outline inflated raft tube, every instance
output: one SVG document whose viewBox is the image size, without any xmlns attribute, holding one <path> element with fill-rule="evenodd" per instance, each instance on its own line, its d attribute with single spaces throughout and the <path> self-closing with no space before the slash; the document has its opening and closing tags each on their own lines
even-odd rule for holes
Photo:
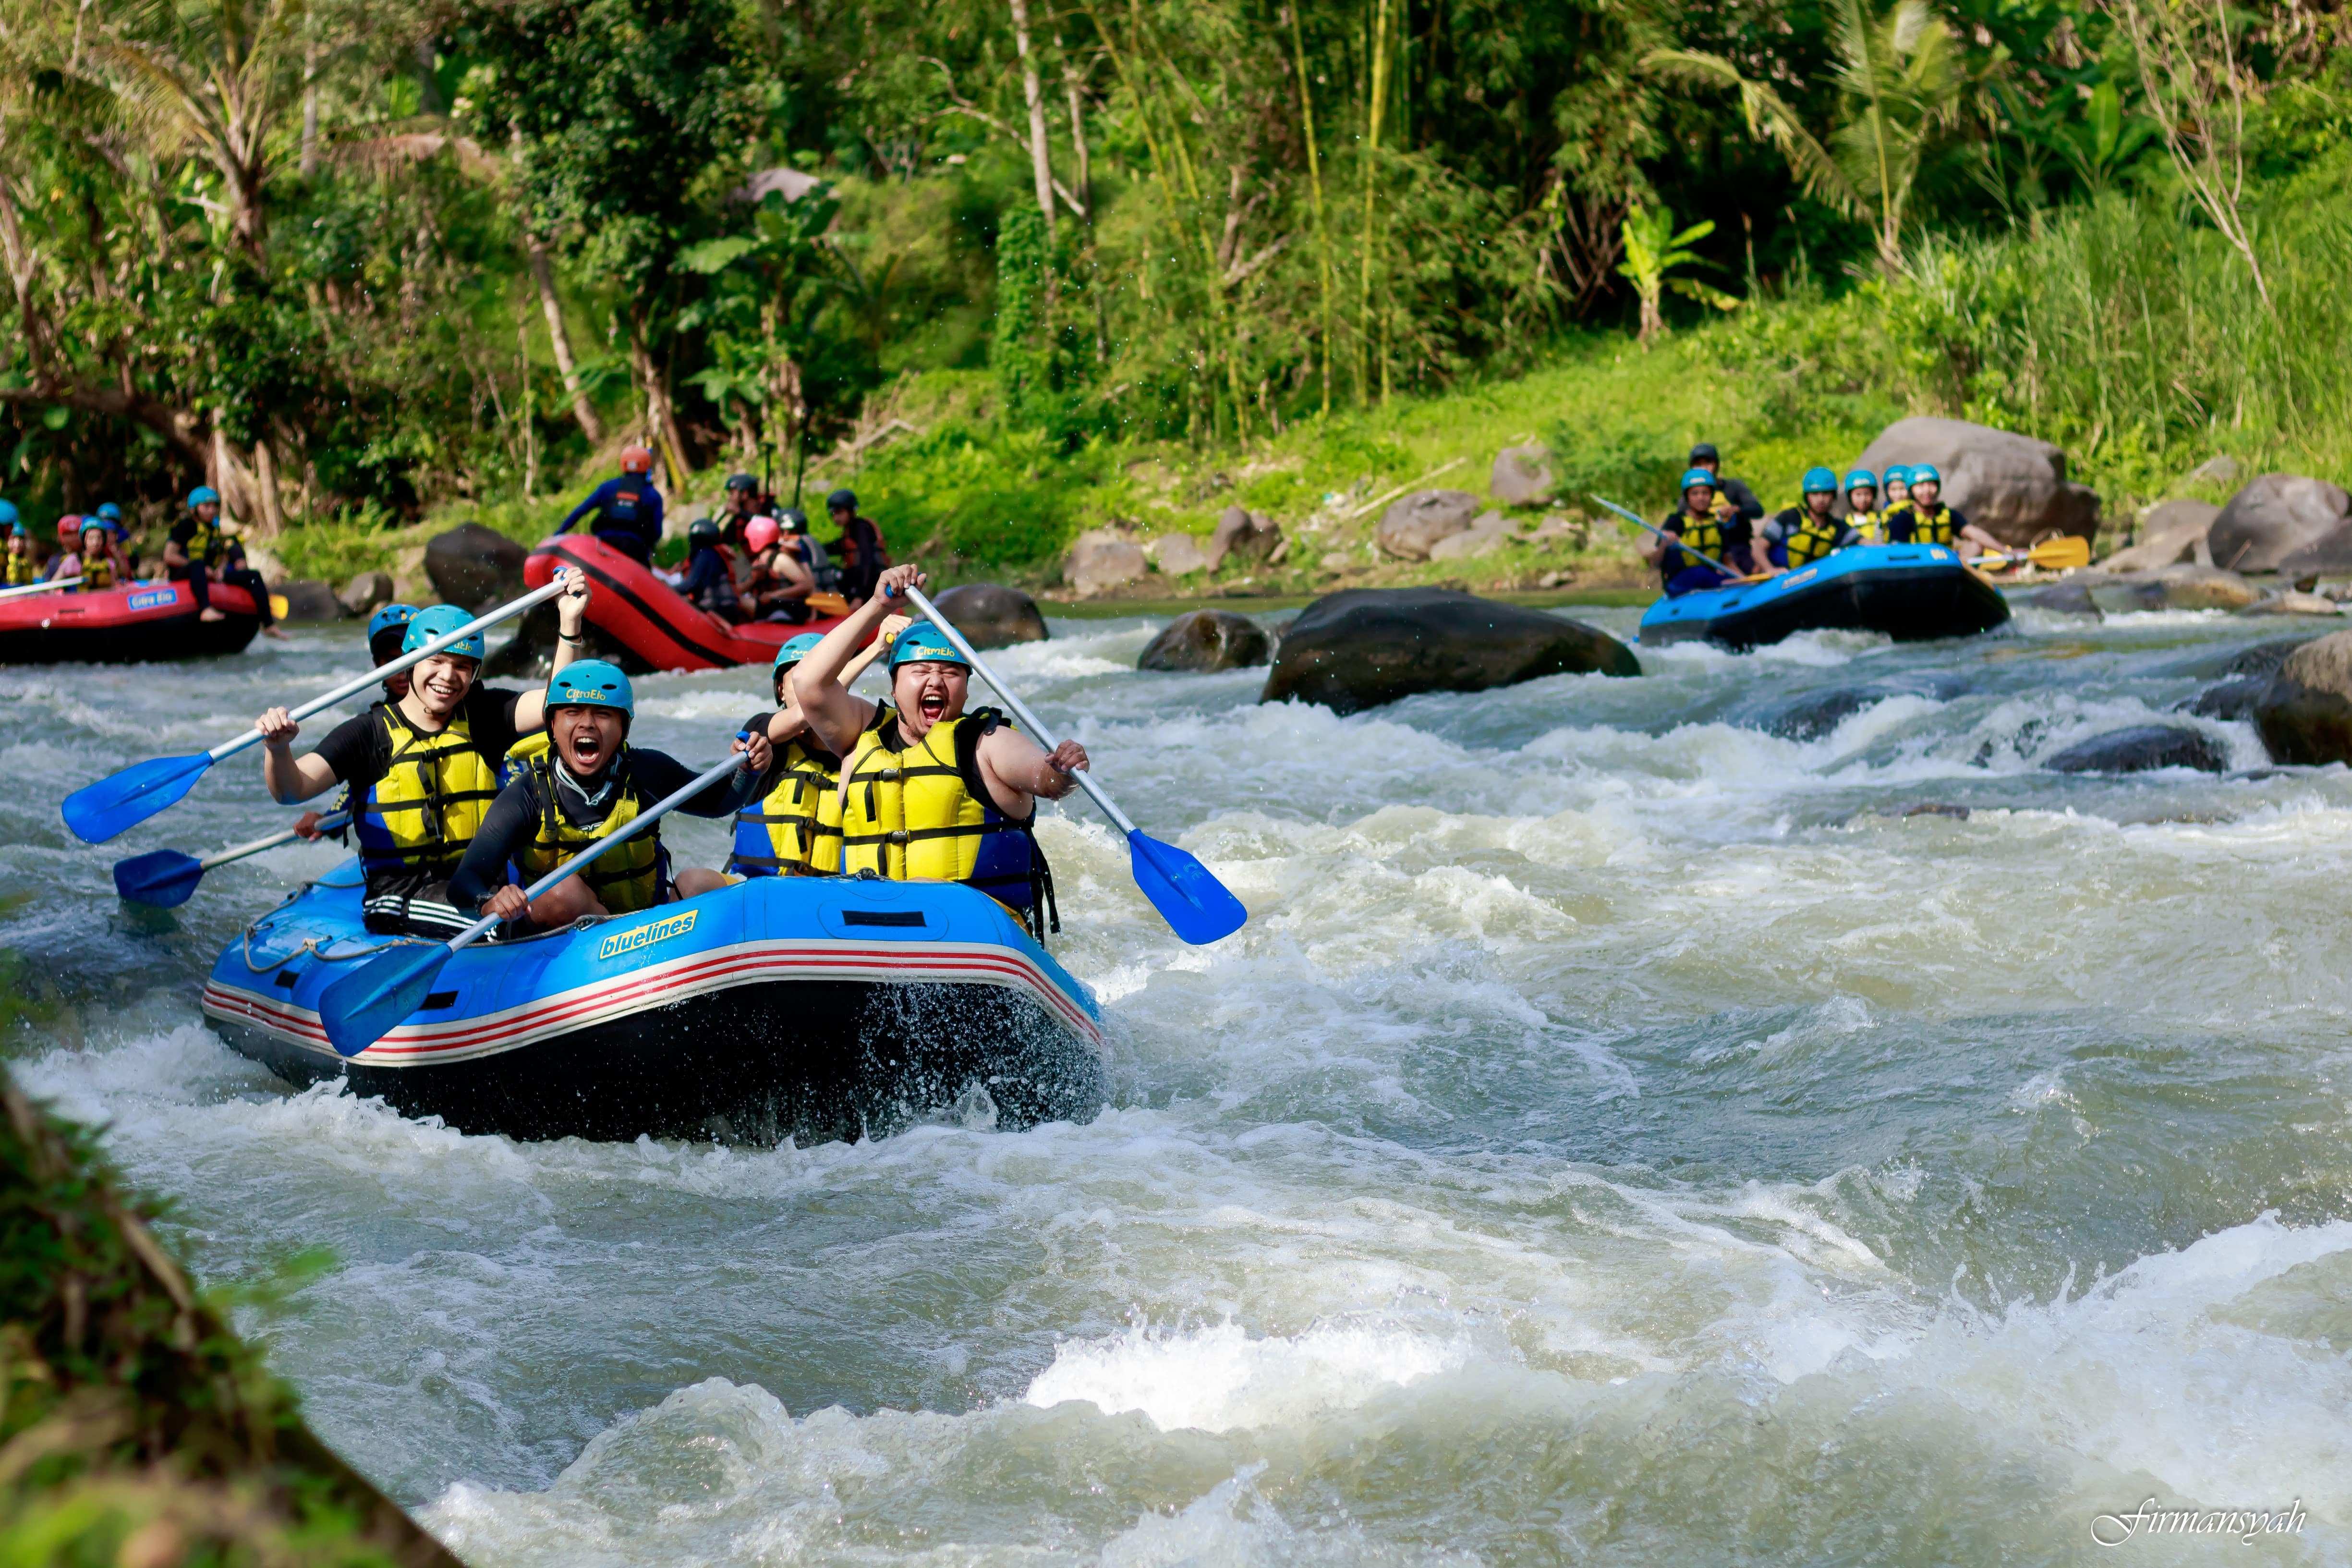
<svg viewBox="0 0 2352 1568">
<path fill-rule="evenodd" d="M 185 582 L 130 584 L 92 593 L 64 591 L 0 600 L 0 664 L 73 662 L 131 663 L 181 659 L 237 653 L 251 642 L 260 625 L 257 607 L 245 591 L 215 582 L 210 584 L 209 600 L 225 618 L 205 622 Z"/>
<path fill-rule="evenodd" d="M 232 1047 L 298 1086 L 347 1077 L 352 1091 L 471 1132 L 629 1141 L 642 1134 L 759 1144 L 877 1135 L 942 1106 L 975 1110 L 983 1089 L 1002 1127 L 1092 1117 L 1105 1094 L 1097 1004 L 993 899 L 961 885 L 820 878 L 756 878 L 695 899 L 509 942 L 474 943 L 454 954 L 418 1014 L 352 1058 L 330 1047 L 317 1010 L 326 985 L 393 940 L 363 931 L 357 860 L 295 893 L 223 951 L 203 992 L 205 1016 Z"/>
<path fill-rule="evenodd" d="M 1654 603 L 1640 619 L 1639 640 L 1647 647 L 1699 638 L 1736 649 L 1775 643 L 1799 631 L 1831 629 L 1876 631 L 1900 642 L 1978 635 L 2009 620 L 2009 607 L 1995 585 L 1964 563 L 1954 550 L 1939 545 L 1894 544 L 1852 547 L 1764 582 L 1696 592 Z"/>
<path fill-rule="evenodd" d="M 699 608 L 670 587 L 658 573 L 592 536 L 557 535 L 543 541 L 526 557 L 525 578 L 530 587 L 544 585 L 563 566 L 579 566 L 595 585 L 587 616 L 593 626 L 621 647 L 636 667 L 634 672 L 697 670 L 772 663 L 779 647 L 789 638 L 808 632 L 825 632 L 839 624 L 839 617 L 817 617 L 803 623 L 755 622 L 737 625 Z"/>
</svg>

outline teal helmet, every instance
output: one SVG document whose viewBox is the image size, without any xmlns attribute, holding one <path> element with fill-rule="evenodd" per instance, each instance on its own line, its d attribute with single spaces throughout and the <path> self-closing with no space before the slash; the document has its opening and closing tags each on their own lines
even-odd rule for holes
<svg viewBox="0 0 2352 1568">
<path fill-rule="evenodd" d="M 1908 483 L 1912 470 L 1908 466 L 1898 464 L 1891 464 L 1886 467 L 1884 472 L 1885 481 L 1890 484 L 1896 482 Z"/>
<path fill-rule="evenodd" d="M 1715 474 L 1705 468 L 1693 467 L 1683 472 L 1678 489 L 1684 491 L 1695 487 L 1703 486 L 1712 489 L 1719 484 Z"/>
<path fill-rule="evenodd" d="M 402 651 L 406 628 L 417 613 L 415 606 L 404 604 L 391 604 L 379 608 L 369 620 L 366 630 L 366 638 L 373 662 L 379 665 L 388 662 Z"/>
<path fill-rule="evenodd" d="M 1907 482 L 1914 486 L 1923 483 L 1935 483 L 1940 486 L 1940 474 L 1937 468 L 1930 464 L 1913 465 L 1908 470 Z"/>
<path fill-rule="evenodd" d="M 1870 470 L 1864 468 L 1855 468 L 1845 475 L 1844 489 L 1849 491 L 1860 489 L 1870 489 L 1874 490 L 1878 485 L 1877 477 Z"/>
<path fill-rule="evenodd" d="M 18 529 L 22 527 L 18 512 L 14 504 L 5 500 L 0 500 L 0 525 Z"/>
<path fill-rule="evenodd" d="M 1834 471 L 1825 467 L 1817 466 L 1804 471 L 1801 489 L 1805 493 L 1835 493 L 1838 489 L 1837 476 Z"/>
<path fill-rule="evenodd" d="M 218 503 L 222 498 L 215 489 L 208 486 L 199 486 L 190 490 L 185 503 L 192 510 L 197 506 L 209 503 Z"/>
<path fill-rule="evenodd" d="M 436 605 L 416 612 L 409 622 L 401 645 L 402 654 L 414 653 L 437 639 L 469 624 L 476 616 L 459 605 Z M 486 657 L 487 647 L 484 635 L 478 630 L 441 650 L 446 655 L 479 660 Z"/>
<path fill-rule="evenodd" d="M 927 623 L 919 623 L 901 631 L 892 645 L 887 666 L 894 672 L 903 665 L 917 662 L 933 662 L 950 664 L 970 668 L 970 661 L 951 645 L 940 628 Z"/>
<path fill-rule="evenodd" d="M 779 647 L 772 667 L 772 673 L 780 674 L 806 657 L 823 641 L 822 634 L 803 633 L 788 639 Z"/>
<path fill-rule="evenodd" d="M 632 720 L 634 716 L 634 693 L 626 674 L 614 664 L 599 659 L 576 660 L 551 677 L 544 706 L 551 710 L 558 707 L 590 706 L 614 709 Z"/>
</svg>

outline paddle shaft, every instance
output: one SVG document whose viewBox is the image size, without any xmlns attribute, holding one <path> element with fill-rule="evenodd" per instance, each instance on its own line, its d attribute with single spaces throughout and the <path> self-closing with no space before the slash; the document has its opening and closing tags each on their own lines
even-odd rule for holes
<svg viewBox="0 0 2352 1568">
<path fill-rule="evenodd" d="M 606 837 L 541 878 L 523 891 L 527 903 L 601 857 L 656 824 L 661 817 L 731 771 L 746 765 L 742 756 L 731 756 L 701 773 Z M 445 944 L 453 953 L 481 937 L 502 921 L 502 916 L 487 915 Z"/>
<path fill-rule="evenodd" d="M 289 710 L 289 717 L 298 721 L 333 706 L 416 665 L 472 635 L 510 618 L 565 592 L 560 579 L 537 589 L 409 652 Z M 250 729 L 205 753 L 211 762 L 217 763 L 263 740 L 259 731 Z"/>
<path fill-rule="evenodd" d="M 20 585 L 0 591 L 0 600 L 32 596 L 39 594 L 63 590 L 76 585 L 82 580 L 79 574 L 42 583 Z"/>
<path fill-rule="evenodd" d="M 1662 528 L 1651 523 L 1626 509 L 1594 494 L 1591 499 L 1662 540 L 1671 546 L 1730 577 L 1742 577 L 1746 574 L 1735 571 L 1721 562 L 1698 551 Z"/>
<path fill-rule="evenodd" d="M 246 843 L 225 849 L 198 862 L 200 870 L 208 870 L 287 843 L 299 836 L 295 828 L 286 828 Z M 322 833 L 337 831 L 350 821 L 350 814 L 346 811 L 333 814 L 320 820 L 316 828 Z"/>
<path fill-rule="evenodd" d="M 1003 679 L 987 664 L 959 630 L 952 626 L 921 590 L 909 585 L 905 591 L 910 600 L 990 685 L 1041 745 L 1052 752 L 1060 743 Z M 1132 835 L 1139 830 L 1085 771 L 1074 771 L 1072 776 L 1089 797 L 1123 833 Z"/>
</svg>

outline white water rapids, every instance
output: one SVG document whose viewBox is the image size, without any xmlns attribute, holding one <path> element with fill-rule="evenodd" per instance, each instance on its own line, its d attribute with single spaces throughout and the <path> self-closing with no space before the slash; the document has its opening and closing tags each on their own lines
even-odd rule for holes
<svg viewBox="0 0 2352 1568">
<path fill-rule="evenodd" d="M 1998 636 L 1916 647 L 1830 634 L 1739 657 L 1701 647 L 1644 650 L 1640 679 L 1567 677 L 1358 714 L 1255 703 L 1263 671 L 1171 678 L 1133 670 L 1151 623 L 1070 620 L 1001 663 L 1140 824 L 1199 854 L 1255 911 L 1243 934 L 1205 951 L 1175 942 L 1127 881 L 1125 847 L 1075 798 L 1045 823 L 1066 930 L 1055 951 L 1105 1003 L 1113 1104 L 1094 1122 L 1001 1133 L 967 1110 L 861 1145 L 520 1144 L 404 1119 L 331 1086 L 295 1095 L 216 1042 L 195 1007 L 201 975 L 244 924 L 341 851 L 304 847 L 215 872 L 183 910 L 132 911 L 112 897 L 110 861 L 164 843 L 200 852 L 283 823 L 242 756 L 161 819 L 100 848 L 73 843 L 56 815 L 65 792 L 134 758 L 212 744 L 260 709 L 357 672 L 357 633 L 315 631 L 212 665 L 2 670 L 1 942 L 14 1070 L 66 1113 L 92 1121 L 210 1284 L 279 1287 L 240 1310 L 325 1436 L 476 1564 L 2257 1562 L 2352 1560 L 2352 942 L 2339 914 L 2352 848 L 2352 774 L 2267 769 L 2252 729 L 2171 712 L 2282 624 L 2167 613 L 2090 624 L 2027 616 Z M 759 700 L 761 671 L 643 679 L 639 738 L 699 766 Z M 2061 776 L 2037 762 L 2087 735 L 2159 720 L 2205 729 L 2238 772 Z M 2094 1542 L 2093 1522 L 2150 1499 L 2208 1509 L 2304 1508 L 2300 1533 Z M 681 863 L 714 862 L 719 829 L 675 829 Z M 1812 698 L 1864 688 L 1825 726 Z M 1633 611 L 1587 613 L 1624 636 Z"/>
</svg>

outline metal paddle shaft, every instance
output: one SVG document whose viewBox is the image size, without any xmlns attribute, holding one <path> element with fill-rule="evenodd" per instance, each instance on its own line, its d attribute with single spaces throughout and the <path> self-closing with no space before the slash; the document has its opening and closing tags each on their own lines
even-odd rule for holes
<svg viewBox="0 0 2352 1568">
<path fill-rule="evenodd" d="M 201 859 L 173 849 L 161 849 L 117 862 L 112 871 L 120 897 L 131 901 L 158 907 L 175 907 L 187 901 L 205 871 L 282 845 L 299 836 L 295 829 L 286 828 Z M 349 812 L 338 812 L 320 820 L 318 832 L 336 832 L 350 821 Z"/>
<path fill-rule="evenodd" d="M 81 576 L 78 574 L 47 582 L 20 585 L 0 591 L 0 600 L 27 597 L 48 592 L 61 591 L 78 585 L 82 580 Z"/>
<path fill-rule="evenodd" d="M 261 742 L 261 732 L 249 727 L 237 736 L 205 752 L 141 762 L 71 794 L 61 805 L 68 827 L 86 842 L 100 843 L 178 802 L 213 764 Z M 531 592 L 289 710 L 297 721 L 333 706 L 439 653 L 466 637 L 514 616 L 564 592 L 560 579 Z"/>
<path fill-rule="evenodd" d="M 1131 852 L 1131 876 L 1180 939 L 1195 945 L 1211 943 L 1239 929 L 1247 920 L 1247 910 L 1193 855 L 1143 834 L 1087 773 L 1075 770 L 1071 775 L 1097 805 L 1126 835 Z M 908 586 L 907 595 L 1000 696 L 1037 742 L 1050 750 L 1059 745 L 1050 731 L 919 589 Z"/>
<path fill-rule="evenodd" d="M 499 925 L 502 917 L 488 914 L 445 942 L 401 947 L 371 960 L 331 984 L 320 996 L 320 1016 L 331 1043 L 342 1057 L 357 1056 L 422 1006 L 435 980 L 450 957 Z M 535 881 L 525 891 L 525 900 L 533 900 L 608 852 L 653 826 L 660 818 L 730 772 L 747 764 L 742 756 L 731 756 L 701 773 L 617 830 Z"/>
<path fill-rule="evenodd" d="M 1663 528 L 1650 523 L 1629 510 L 1592 493 L 1591 499 L 1688 555 L 1730 577 L 1738 578 L 1747 575 L 1732 569 L 1721 562 L 1696 550 Z"/>
<path fill-rule="evenodd" d="M 300 836 L 295 828 L 289 827 L 221 851 L 198 861 L 202 869 L 208 870 L 285 844 Z M 314 830 L 322 835 L 339 831 L 349 824 L 352 814 L 347 810 L 320 817 Z"/>
</svg>

